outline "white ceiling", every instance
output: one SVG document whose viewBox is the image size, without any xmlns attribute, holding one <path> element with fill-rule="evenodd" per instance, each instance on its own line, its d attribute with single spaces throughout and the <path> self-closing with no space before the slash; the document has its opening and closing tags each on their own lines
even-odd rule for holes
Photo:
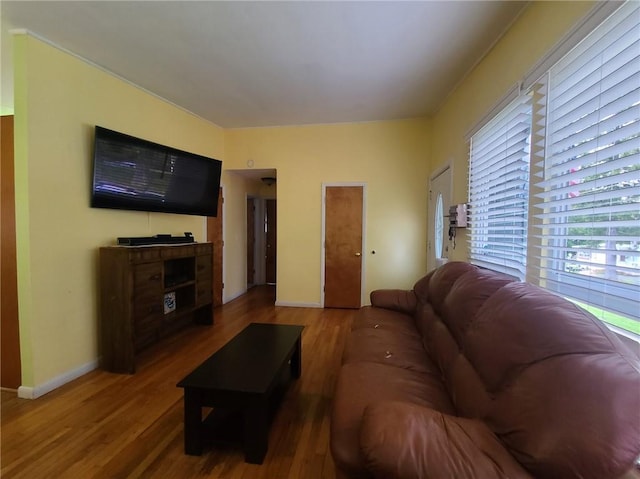
<svg viewBox="0 0 640 479">
<path fill-rule="evenodd" d="M 421 117 L 434 113 L 449 93 L 504 32 L 527 3 L 507 1 L 314 1 L 63 1 L 2 1 L 0 5 L 4 29 L 13 28 L 25 29 L 114 73 L 222 127 L 240 127 L 364 121 Z"/>
</svg>

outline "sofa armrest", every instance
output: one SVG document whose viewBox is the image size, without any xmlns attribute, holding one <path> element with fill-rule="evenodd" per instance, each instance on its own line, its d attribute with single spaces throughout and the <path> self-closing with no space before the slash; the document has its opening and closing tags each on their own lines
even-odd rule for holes
<svg viewBox="0 0 640 479">
<path fill-rule="evenodd" d="M 372 306 L 388 309 L 411 315 L 413 315 L 416 309 L 417 303 L 417 299 L 414 292 L 411 290 L 386 289 L 371 291 L 370 298 Z"/>
<path fill-rule="evenodd" d="M 431 479 L 451 478 L 464 479 L 502 478 L 517 479 L 531 477 L 507 451 L 485 424 L 477 420 L 456 417 L 444 414 L 428 408 L 396 401 L 385 401 L 372 404 L 366 408 L 360 432 L 360 445 L 367 467 L 376 478 Z"/>
</svg>

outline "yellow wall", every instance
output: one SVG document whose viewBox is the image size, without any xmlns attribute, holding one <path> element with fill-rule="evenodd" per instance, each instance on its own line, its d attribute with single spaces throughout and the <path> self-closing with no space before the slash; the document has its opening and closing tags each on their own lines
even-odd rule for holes
<svg viewBox="0 0 640 479">
<path fill-rule="evenodd" d="M 479 122 L 482 118 L 537 62 L 549 50 L 593 7 L 593 2 L 539 2 L 532 2 L 506 34 L 448 98 L 443 106 L 433 119 L 433 128 L 430 171 L 435 171 L 450 161 L 453 166 L 453 203 L 464 203 L 468 201 L 468 159 L 469 147 L 464 135 Z M 466 231 L 461 229 L 458 234 L 456 250 L 451 250 L 450 258 L 454 260 L 466 260 L 468 253 Z"/>
<path fill-rule="evenodd" d="M 95 124 L 192 152 L 222 159 L 223 149 L 223 131 L 218 127 L 177 108 L 78 59 L 27 35 L 18 35 L 14 40 L 17 225 L 20 325 L 23 377 L 23 386 L 30 387 L 42 384 L 66 372 L 95 361 L 97 357 L 97 269 L 98 247 L 114 243 L 117 236 L 145 236 L 161 233 L 181 234 L 191 230 L 199 241 L 205 240 L 205 223 L 202 217 L 89 208 L 92 152 L 92 131 Z"/>
<path fill-rule="evenodd" d="M 370 290 L 382 287 L 409 287 L 426 270 L 426 204 L 428 152 L 430 137 L 428 120 L 404 120 L 399 121 L 226 130 L 225 139 L 225 167 L 233 169 L 247 168 L 247 161 L 252 160 L 256 169 L 276 168 L 277 174 L 278 258 L 277 265 L 277 301 L 281 304 L 317 305 L 321 304 L 322 206 L 322 183 L 366 182 L 366 251 L 363 255 L 365 271 L 365 297 Z M 239 268 L 244 265 L 228 265 Z"/>
</svg>

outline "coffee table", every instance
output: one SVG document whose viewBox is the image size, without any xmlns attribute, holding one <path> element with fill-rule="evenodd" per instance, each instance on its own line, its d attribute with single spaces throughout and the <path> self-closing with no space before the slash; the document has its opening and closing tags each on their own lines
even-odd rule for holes
<svg viewBox="0 0 640 479">
<path fill-rule="evenodd" d="M 301 374 L 301 334 L 304 326 L 251 323 L 230 341 L 179 382 L 176 386 L 184 388 L 184 446 L 186 455 L 202 455 L 205 425 L 202 419 L 202 407 L 211 407 L 231 411 L 239 411 L 243 419 L 241 427 L 246 463 L 261 464 L 267 451 L 271 405 L 286 368 L 290 368 L 291 377 L 298 379 Z"/>
</svg>

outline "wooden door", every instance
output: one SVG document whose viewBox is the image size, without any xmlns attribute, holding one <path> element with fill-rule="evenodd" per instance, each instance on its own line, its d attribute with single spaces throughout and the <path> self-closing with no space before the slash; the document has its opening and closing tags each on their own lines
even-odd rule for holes
<svg viewBox="0 0 640 479">
<path fill-rule="evenodd" d="M 276 284 L 277 240 L 276 232 L 277 226 L 276 199 L 268 199 L 266 202 L 266 242 L 265 265 L 265 271 L 266 283 L 271 284 Z"/>
<path fill-rule="evenodd" d="M 256 228 L 255 221 L 255 200 L 252 198 L 247 198 L 247 222 L 246 226 L 247 232 L 247 286 L 250 287 L 255 284 L 255 232 Z"/>
<path fill-rule="evenodd" d="M 359 308 L 361 304 L 362 244 L 363 210 L 363 186 L 334 186 L 326 188 L 325 197 L 325 269 L 324 306 L 330 308 Z"/>
<path fill-rule="evenodd" d="M 207 217 L 207 241 L 213 242 L 213 277 L 212 281 L 213 297 L 213 307 L 223 305 L 222 295 L 223 287 L 223 273 L 222 269 L 223 247 L 222 230 L 223 226 L 222 209 L 224 199 L 222 193 L 222 187 L 219 191 L 217 217 Z"/>
<path fill-rule="evenodd" d="M 0 258 L 1 270 L 0 275 L 0 313 L 1 317 L 0 326 L 0 362 L 1 366 L 0 375 L 0 386 L 9 389 L 17 389 L 21 383 L 21 366 L 19 336 L 16 247 L 15 206 L 14 153 L 13 130 L 13 116 L 2 116 L 0 126 L 1 159 L 0 168 L 1 239 Z"/>
</svg>

